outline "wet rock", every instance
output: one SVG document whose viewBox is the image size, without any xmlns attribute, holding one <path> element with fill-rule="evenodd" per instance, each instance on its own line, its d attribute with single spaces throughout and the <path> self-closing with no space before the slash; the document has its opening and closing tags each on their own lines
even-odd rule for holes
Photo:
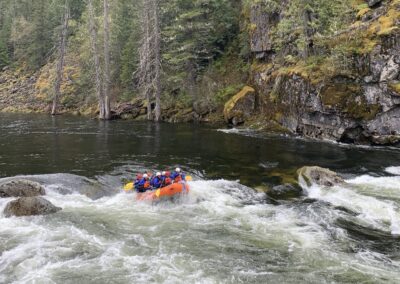
<svg viewBox="0 0 400 284">
<path fill-rule="evenodd" d="M 225 104 L 224 111 L 224 117 L 226 122 L 234 125 L 238 125 L 244 123 L 246 119 L 248 119 L 253 113 L 255 109 L 255 102 L 256 98 L 255 91 L 252 87 L 246 86 L 237 94 L 233 97 Z"/>
<path fill-rule="evenodd" d="M 330 187 L 338 184 L 342 184 L 346 182 L 336 173 L 328 169 L 327 169 L 315 166 L 314 167 L 310 167 L 306 166 L 307 167 L 300 168 L 297 172 L 299 180 L 302 179 L 306 182 L 308 186 L 312 186 L 310 185 L 315 184 L 322 186 L 326 186 Z"/>
<path fill-rule="evenodd" d="M 63 209 L 59 208 L 61 207 L 57 207 L 47 200 L 41 197 L 23 197 L 16 200 L 9 202 L 3 212 L 6 217 L 17 216 L 24 216 L 45 215 L 55 213 Z"/>
<path fill-rule="evenodd" d="M 194 102 L 193 107 L 193 109 L 198 115 L 203 116 L 204 116 L 215 110 L 211 107 L 210 108 L 210 104 L 205 101 L 201 100 L 202 101 L 198 101 Z"/>
<path fill-rule="evenodd" d="M 390 81 L 396 79 L 400 71 L 400 65 L 396 63 L 394 59 L 396 57 L 392 56 L 387 62 L 385 66 L 383 67 L 380 78 L 380 82 L 385 82 Z"/>
<path fill-rule="evenodd" d="M 285 184 L 281 185 L 275 186 L 267 190 L 267 195 L 272 198 L 277 199 L 286 199 L 300 197 L 302 194 L 302 190 L 300 186 L 297 186 L 293 184 Z"/>
<path fill-rule="evenodd" d="M 148 113 L 147 112 L 147 107 L 146 109 L 145 104 L 144 100 L 140 99 L 136 99 L 136 100 L 130 103 L 121 103 L 115 107 L 114 112 L 114 117 L 116 118 L 129 119 L 133 119 L 138 117 L 139 115 Z"/>
<path fill-rule="evenodd" d="M 10 181 L 0 184 L 0 197 L 6 198 L 9 197 L 31 197 L 35 196 L 44 195 L 46 194 L 45 190 L 42 185 L 38 183 L 33 181 L 21 179 L 17 180 L 14 180 Z"/>
<path fill-rule="evenodd" d="M 368 0 L 368 5 L 370 8 L 374 7 L 378 5 L 383 1 L 381 0 Z"/>
<path fill-rule="evenodd" d="M 375 145 L 386 146 L 399 144 L 400 142 L 400 135 L 386 135 L 384 136 L 372 136 L 371 140 L 372 140 Z"/>
</svg>

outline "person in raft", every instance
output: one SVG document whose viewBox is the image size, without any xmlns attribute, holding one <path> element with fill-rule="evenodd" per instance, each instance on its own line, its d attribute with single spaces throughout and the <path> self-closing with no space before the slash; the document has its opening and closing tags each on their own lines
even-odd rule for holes
<svg viewBox="0 0 400 284">
<path fill-rule="evenodd" d="M 157 172 L 155 176 L 153 177 L 151 181 L 151 185 L 153 189 L 158 189 L 162 187 L 163 183 L 162 176 L 161 172 Z"/>
<path fill-rule="evenodd" d="M 162 187 L 168 186 L 172 184 L 171 173 L 168 171 L 163 171 L 162 174 Z"/>
<path fill-rule="evenodd" d="M 137 192 L 138 190 L 140 181 L 143 179 L 143 174 L 139 173 L 136 175 L 136 178 L 134 182 L 134 187 Z"/>
<path fill-rule="evenodd" d="M 151 186 L 150 181 L 148 174 L 143 174 L 142 178 L 137 182 L 135 182 L 135 190 L 140 193 L 146 192 L 147 190 L 151 190 Z"/>
<path fill-rule="evenodd" d="M 178 183 L 182 181 L 185 181 L 186 177 L 184 173 L 183 174 L 180 168 L 176 168 L 176 170 L 172 173 L 171 178 L 172 179 L 174 183 Z"/>
</svg>

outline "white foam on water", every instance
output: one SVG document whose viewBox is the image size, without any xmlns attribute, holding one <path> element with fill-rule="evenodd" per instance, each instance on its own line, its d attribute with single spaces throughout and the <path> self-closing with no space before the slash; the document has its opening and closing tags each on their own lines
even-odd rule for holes
<svg viewBox="0 0 400 284">
<path fill-rule="evenodd" d="M 396 166 L 391 166 L 393 167 L 389 167 L 385 169 L 386 172 L 391 174 L 400 176 L 400 167 Z"/>
<path fill-rule="evenodd" d="M 306 190 L 309 197 L 322 200 L 330 203 L 336 206 L 342 206 L 360 214 L 357 217 L 361 224 L 378 228 L 385 231 L 389 230 L 394 235 L 400 234 L 400 215 L 399 204 L 392 199 L 396 198 L 400 198 L 400 177 L 373 177 L 368 175 L 364 175 L 347 181 L 347 185 L 339 185 L 327 188 L 316 185 L 308 187 L 303 183 L 302 185 Z"/>
<path fill-rule="evenodd" d="M 316 223 L 289 206 L 267 204 L 265 193 L 259 193 L 236 182 L 223 180 L 207 181 L 192 181 L 190 194 L 175 202 L 163 202 L 156 204 L 136 201 L 135 194 L 120 193 L 110 197 L 93 200 L 75 191 L 66 195 L 59 193 L 64 183 L 46 183 L 47 199 L 64 210 L 52 215 L 35 217 L 9 218 L 0 217 L 0 282 L 17 282 L 21 283 L 42 282 L 46 283 L 83 282 L 146 283 L 150 282 L 171 283 L 212 283 L 277 280 L 284 266 L 300 265 L 288 270 L 288 277 L 296 278 L 297 269 L 311 265 L 316 269 L 323 271 L 330 265 L 342 266 L 342 262 L 368 263 L 368 258 L 352 259 L 345 253 L 337 252 L 329 234 Z M 351 197 L 356 200 L 355 204 L 358 210 L 370 202 L 369 197 L 358 196 L 356 192 L 325 193 L 323 189 L 311 188 L 309 194 L 322 198 L 327 198 L 341 204 Z M 369 208 L 363 213 L 379 220 L 388 210 L 378 208 Z M 9 199 L 0 199 L 0 210 L 4 208 Z M 398 218 L 395 211 L 393 218 Z M 380 204 L 387 206 L 385 201 Z"/>
</svg>

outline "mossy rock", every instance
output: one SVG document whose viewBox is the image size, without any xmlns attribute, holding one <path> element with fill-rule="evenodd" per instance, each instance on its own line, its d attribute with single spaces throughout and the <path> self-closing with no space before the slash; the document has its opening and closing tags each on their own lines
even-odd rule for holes
<svg viewBox="0 0 400 284">
<path fill-rule="evenodd" d="M 320 94 L 322 102 L 324 106 L 346 114 L 351 117 L 357 119 L 364 119 L 369 120 L 374 118 L 381 110 L 381 106 L 377 104 L 368 104 L 363 96 L 361 86 L 356 84 L 344 83 L 338 84 L 329 85 L 323 89 Z"/>
<path fill-rule="evenodd" d="M 264 184 L 255 188 L 258 189 L 256 190 L 265 192 L 271 198 L 279 200 L 283 200 L 300 197 L 302 195 L 303 191 L 301 187 L 298 182 L 296 174 L 296 169 L 284 169 L 280 170 L 275 170 L 268 173 L 267 176 L 271 183 L 269 186 Z"/>
<path fill-rule="evenodd" d="M 236 125 L 243 123 L 245 120 L 251 116 L 255 108 L 255 91 L 253 87 L 245 86 L 239 93 L 234 96 L 225 104 L 224 111 L 224 117 L 226 122 Z"/>
</svg>

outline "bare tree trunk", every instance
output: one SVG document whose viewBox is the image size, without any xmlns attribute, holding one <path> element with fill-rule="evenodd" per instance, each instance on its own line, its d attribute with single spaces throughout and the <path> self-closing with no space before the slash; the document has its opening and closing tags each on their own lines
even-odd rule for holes
<svg viewBox="0 0 400 284">
<path fill-rule="evenodd" d="M 151 62 L 152 58 L 150 42 L 151 40 L 150 27 L 151 15 L 150 11 L 151 7 L 149 0 L 145 0 L 143 3 L 141 20 L 142 28 L 142 35 L 140 51 L 140 56 L 139 77 L 140 75 L 139 84 L 141 89 L 147 102 L 147 119 L 151 120 L 152 116 L 151 99 L 152 88 L 151 83 Z"/>
<path fill-rule="evenodd" d="M 92 0 L 88 0 L 89 20 L 89 26 L 91 42 L 91 47 L 94 61 L 95 69 L 95 73 L 96 79 L 95 77 L 96 92 L 99 102 L 99 119 L 105 119 L 105 108 L 103 91 L 102 87 L 101 74 L 101 70 L 99 54 L 97 46 L 97 36 L 94 19 L 94 10 Z"/>
<path fill-rule="evenodd" d="M 66 0 L 65 3 L 65 10 L 63 18 L 63 24 L 60 37 L 59 49 L 60 47 L 59 61 L 57 65 L 57 71 L 56 80 L 54 86 L 54 95 L 52 109 L 51 114 L 56 116 L 57 112 L 58 101 L 60 94 L 60 90 L 63 77 L 63 72 L 65 60 L 65 55 L 67 42 L 68 32 L 69 16 L 69 12 L 68 1 Z"/>
<path fill-rule="evenodd" d="M 155 111 L 155 120 L 156 122 L 160 121 L 161 117 L 161 59 L 161 33 L 160 29 L 159 6 L 159 0 L 152 0 L 152 6 L 154 26 L 153 28 L 154 32 L 154 45 L 153 49 L 154 55 L 154 91 L 156 100 Z"/>
<path fill-rule="evenodd" d="M 104 87 L 105 119 L 107 120 L 111 119 L 110 100 L 110 93 L 109 95 L 110 87 L 110 43 L 109 36 L 110 38 L 109 23 L 109 9 L 108 0 L 104 0 L 103 2 L 104 6 L 104 83 L 103 81 Z"/>
<path fill-rule="evenodd" d="M 303 13 L 303 26 L 305 39 L 304 56 L 306 58 L 313 55 L 314 53 L 314 42 L 315 28 L 313 27 L 313 23 L 314 15 L 312 11 L 309 6 L 312 4 L 307 2 L 306 1 L 305 6 Z"/>
</svg>

